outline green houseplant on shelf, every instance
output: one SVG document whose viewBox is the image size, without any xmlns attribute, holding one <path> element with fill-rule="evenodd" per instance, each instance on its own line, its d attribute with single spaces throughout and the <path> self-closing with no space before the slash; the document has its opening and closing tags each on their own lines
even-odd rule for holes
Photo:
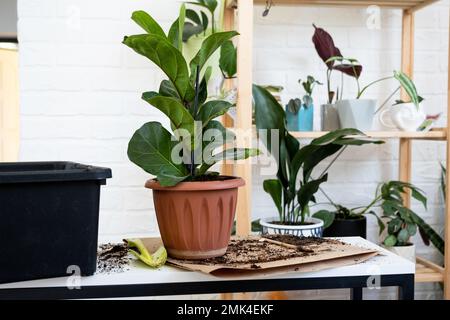
<svg viewBox="0 0 450 320">
<path fill-rule="evenodd" d="M 326 229 L 323 235 L 332 237 L 355 236 L 365 237 L 366 231 L 366 220 L 365 215 L 370 214 L 374 215 L 377 219 L 382 243 L 386 248 L 399 254 L 412 259 L 414 256 L 414 246 L 409 239 L 415 235 L 418 229 L 425 244 L 433 243 L 436 248 L 442 253 L 444 249 L 444 241 L 418 214 L 405 206 L 403 197 L 409 192 L 413 198 L 417 200 L 426 208 L 427 200 L 424 192 L 411 184 L 399 181 L 389 181 L 378 185 L 374 199 L 366 206 L 349 209 L 339 205 L 332 204 L 336 210 L 321 210 L 315 213 L 313 216 L 324 220 Z M 373 208 L 380 208 L 382 213 L 380 216 L 376 215 Z"/>
<path fill-rule="evenodd" d="M 316 80 L 313 76 L 309 75 L 305 81 L 300 80 L 298 81 L 302 86 L 306 94 L 304 95 L 302 99 L 299 98 L 291 99 L 286 106 L 286 110 L 287 124 L 288 130 L 293 131 L 313 131 L 314 108 L 312 95 L 314 87 L 317 85 L 321 85 L 323 84 Z"/>
<path fill-rule="evenodd" d="M 323 229 L 323 221 L 309 216 L 309 204 L 315 201 L 315 195 L 322 183 L 326 182 L 328 177 L 327 168 L 321 172 L 317 177 L 313 171 L 324 159 L 336 154 L 338 155 L 348 146 L 358 146 L 368 144 L 378 144 L 383 142 L 365 138 L 363 133 L 355 129 L 345 129 L 334 131 L 314 140 L 309 144 L 301 147 L 297 139 L 292 136 L 287 129 L 285 113 L 282 107 L 268 91 L 261 86 L 253 85 L 253 96 L 255 104 L 255 118 L 259 136 L 277 162 L 277 178 L 265 180 L 263 184 L 264 189 L 272 198 L 278 211 L 279 216 L 260 220 L 264 233 L 286 233 L 307 236 L 321 236 Z"/>
<path fill-rule="evenodd" d="M 128 146 L 128 156 L 131 161 L 157 178 L 148 180 L 144 186 L 153 190 L 153 196 L 158 223 L 163 242 L 170 256 L 185 259 L 195 259 L 219 256 L 225 253 L 228 244 L 235 212 L 237 197 L 237 188 L 245 184 L 241 178 L 221 176 L 217 173 L 209 171 L 218 161 L 232 159 L 244 159 L 258 154 L 258 150 L 231 148 L 218 153 L 216 149 L 233 140 L 233 134 L 223 127 L 220 122 L 213 119 L 226 113 L 233 105 L 228 102 L 220 100 L 208 100 L 207 87 L 209 72 L 202 72 L 208 60 L 221 45 L 238 34 L 234 31 L 214 33 L 205 39 L 196 55 L 188 64 L 182 54 L 182 39 L 185 11 L 182 4 L 179 17 L 166 34 L 157 22 L 148 14 L 142 11 L 134 12 L 131 18 L 145 30 L 144 34 L 126 36 L 122 42 L 139 54 L 145 56 L 160 68 L 167 77 L 160 85 L 158 91 L 143 92 L 142 99 L 162 112 L 170 120 L 171 132 L 157 122 L 147 122 L 133 134 Z"/>
</svg>

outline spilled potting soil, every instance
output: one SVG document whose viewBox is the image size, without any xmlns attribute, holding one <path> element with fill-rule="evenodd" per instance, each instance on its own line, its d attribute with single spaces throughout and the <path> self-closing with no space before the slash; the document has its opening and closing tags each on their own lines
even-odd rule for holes
<svg viewBox="0 0 450 320">
<path fill-rule="evenodd" d="M 299 237 L 291 235 L 267 235 L 263 237 L 274 242 L 262 241 L 258 238 L 236 239 L 231 240 L 225 255 L 219 257 L 195 261 L 196 264 L 217 265 L 253 264 L 257 268 L 257 263 L 262 263 L 301 257 L 315 255 L 320 251 L 316 250 L 323 244 L 343 244 L 342 242 L 335 240 L 312 237 Z M 286 243 L 288 246 L 281 245 Z"/>
<path fill-rule="evenodd" d="M 123 272 L 130 269 L 129 268 L 130 257 L 128 253 L 128 248 L 127 244 L 123 243 L 115 243 L 117 244 L 109 243 L 100 245 L 97 255 L 97 273 L 106 273 L 106 274 Z"/>
</svg>

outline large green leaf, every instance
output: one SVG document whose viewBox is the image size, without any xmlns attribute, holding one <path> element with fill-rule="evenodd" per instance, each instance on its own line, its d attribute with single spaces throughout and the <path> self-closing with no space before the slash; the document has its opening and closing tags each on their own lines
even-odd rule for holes
<svg viewBox="0 0 450 320">
<path fill-rule="evenodd" d="M 350 146 L 360 146 L 368 144 L 384 144 L 385 142 L 381 140 L 366 139 L 362 139 L 347 137 L 342 137 L 344 138 L 339 138 L 334 141 L 333 143 L 336 144 Z"/>
<path fill-rule="evenodd" d="M 204 103 L 199 109 L 198 112 L 196 119 L 202 121 L 203 128 L 204 127 L 210 122 L 208 121 L 210 121 L 215 118 L 225 114 L 233 105 L 230 103 L 226 101 L 218 100 L 215 100 Z"/>
<path fill-rule="evenodd" d="M 159 90 L 159 94 L 163 96 L 177 98 L 175 99 L 180 99 L 180 97 L 176 89 L 173 84 L 173 83 L 168 80 L 163 80 L 160 84 Z"/>
<path fill-rule="evenodd" d="M 302 186 L 300 188 L 297 194 L 297 196 L 298 202 L 300 206 L 300 210 L 302 211 L 308 206 L 309 202 L 313 199 L 314 195 L 319 189 L 319 188 L 322 183 L 327 181 L 328 175 L 326 174 L 321 177 L 321 178 L 314 180 L 312 180 L 306 183 Z"/>
<path fill-rule="evenodd" d="M 192 1 L 186 2 L 186 3 L 199 6 L 206 8 L 213 14 L 218 5 L 217 0 L 199 0 L 196 2 Z"/>
<path fill-rule="evenodd" d="M 189 74 L 186 62 L 182 55 L 166 38 L 149 34 L 151 35 L 136 35 L 125 37 L 123 43 L 131 48 L 138 53 L 146 57 L 156 64 L 167 75 L 169 79 L 174 85 L 180 97 L 185 100 L 190 101 L 194 98 L 194 90 L 191 85 L 189 77 Z"/>
<path fill-rule="evenodd" d="M 441 254 L 444 254 L 445 244 L 445 242 L 441 236 L 428 224 L 419 216 L 413 212 L 412 214 L 412 218 L 417 225 L 419 229 L 421 235 L 424 240 L 425 244 L 428 239 L 437 249 L 438 249 Z"/>
<path fill-rule="evenodd" d="M 135 132 L 128 145 L 128 156 L 130 160 L 150 174 L 156 175 L 161 184 L 165 186 L 172 186 L 185 179 L 188 175 L 186 167 L 182 164 L 176 164 L 172 159 L 172 149 L 176 146 L 176 141 L 172 141 L 172 136 L 159 122 L 148 122 Z"/>
<path fill-rule="evenodd" d="M 336 213 L 326 210 L 319 210 L 319 211 L 313 214 L 312 216 L 321 220 L 324 222 L 324 229 L 328 228 L 334 221 Z"/>
<path fill-rule="evenodd" d="M 283 188 L 280 181 L 277 179 L 268 179 L 263 182 L 263 187 L 264 191 L 270 195 L 280 215 L 282 214 L 282 190 Z"/>
<path fill-rule="evenodd" d="M 157 35 L 165 38 L 166 36 L 163 30 L 159 24 L 147 13 L 144 11 L 135 11 L 132 15 L 131 19 L 144 29 L 147 33 Z"/>
<path fill-rule="evenodd" d="M 235 31 L 229 31 L 227 32 L 221 32 L 215 33 L 207 37 L 202 43 L 201 47 L 190 63 L 191 79 L 195 79 L 196 75 L 196 69 L 198 65 L 200 72 L 210 57 L 212 56 L 215 51 L 221 47 L 223 43 L 229 40 L 239 34 Z"/>
<path fill-rule="evenodd" d="M 186 9 L 186 19 L 190 20 L 191 21 L 186 21 L 184 25 L 183 36 L 183 41 L 186 42 L 193 36 L 202 33 L 204 30 L 204 28 L 202 20 L 197 12 L 191 9 Z"/>
<path fill-rule="evenodd" d="M 169 30 L 167 37 L 168 41 L 177 49 L 180 50 L 179 46 L 179 42 L 180 38 L 182 41 L 183 37 L 183 34 L 180 34 L 179 31 L 180 20 L 178 17 L 172 24 Z"/>
<path fill-rule="evenodd" d="M 411 102 L 415 104 L 418 109 L 419 105 L 419 104 L 421 100 L 419 96 L 418 95 L 417 90 L 414 83 L 413 82 L 404 72 L 398 71 L 394 71 L 394 76 L 400 83 L 403 88 L 410 98 Z"/>
<path fill-rule="evenodd" d="M 203 163 L 198 171 L 198 175 L 202 175 L 206 173 L 208 169 L 217 163 L 224 160 L 242 160 L 251 157 L 259 155 L 260 153 L 258 149 L 248 148 L 234 148 L 232 149 L 228 149 L 221 152 L 213 156 L 213 158 L 209 159 L 208 163 Z"/>
<path fill-rule="evenodd" d="M 348 128 L 344 128 L 346 129 L 341 129 L 330 132 L 322 136 L 311 141 L 311 144 L 318 145 L 322 145 L 326 144 L 331 143 L 340 138 L 347 136 L 357 135 L 358 136 L 364 136 L 366 135 L 362 132 L 356 129 Z"/>
<path fill-rule="evenodd" d="M 286 129 L 285 128 L 285 123 L 286 119 L 284 110 L 269 91 L 262 87 L 257 85 L 253 85 L 253 97 L 255 105 L 255 118 L 256 128 L 259 130 L 267 130 L 267 137 L 263 137 L 263 141 L 270 153 L 272 143 L 270 130 L 279 130 L 279 137 L 280 141 L 284 137 Z"/>
<path fill-rule="evenodd" d="M 142 94 L 142 99 L 149 103 L 158 109 L 166 115 L 170 120 L 173 126 L 174 130 L 179 129 L 184 129 L 188 131 L 192 137 L 194 133 L 194 120 L 192 116 L 186 108 L 181 104 L 179 100 L 171 97 L 159 96 L 154 96 L 148 97 L 146 93 Z"/>
<path fill-rule="evenodd" d="M 219 64 L 220 68 L 222 72 L 227 78 L 231 78 L 235 76 L 237 71 L 237 50 L 230 39 L 221 46 Z"/>
<path fill-rule="evenodd" d="M 188 19 L 195 23 L 196 24 L 202 24 L 201 18 L 200 17 L 196 11 L 191 9 L 186 9 L 186 19 Z"/>
<path fill-rule="evenodd" d="M 307 156 L 304 162 L 303 167 L 303 178 L 305 182 L 308 181 L 314 168 L 322 161 L 332 155 L 337 153 L 343 146 L 334 144 L 328 144 L 326 145 L 322 145 L 316 150 Z"/>
<path fill-rule="evenodd" d="M 211 76 L 212 72 L 212 67 L 210 66 L 208 66 L 205 71 L 204 74 L 202 81 L 200 83 L 199 89 L 198 104 L 201 105 L 207 100 L 208 96 L 208 82 Z"/>
<path fill-rule="evenodd" d="M 225 128 L 222 123 L 216 120 L 212 120 L 204 127 L 203 132 L 203 156 L 209 158 L 212 154 L 215 149 L 227 143 L 234 141 L 236 135 L 231 131 Z"/>
<path fill-rule="evenodd" d="M 185 22 L 183 31 L 182 40 L 183 42 L 187 42 L 191 37 L 202 33 L 204 31 L 202 25 L 197 25 L 193 24 L 190 22 Z"/>
</svg>

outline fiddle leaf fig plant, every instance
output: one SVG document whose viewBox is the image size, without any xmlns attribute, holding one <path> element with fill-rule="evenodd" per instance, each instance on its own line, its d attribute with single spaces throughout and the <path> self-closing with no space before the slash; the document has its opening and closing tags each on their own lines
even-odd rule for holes
<svg viewBox="0 0 450 320">
<path fill-rule="evenodd" d="M 182 38 L 186 9 L 182 4 L 179 16 L 172 25 L 167 35 L 153 18 L 147 13 L 140 11 L 133 13 L 132 19 L 144 29 L 145 33 L 125 37 L 123 43 L 158 66 L 168 78 L 161 82 L 158 91 L 151 91 L 142 93 L 142 99 L 160 111 L 169 119 L 171 132 L 158 122 L 148 122 L 135 132 L 128 145 L 128 156 L 131 161 L 149 173 L 155 175 L 162 186 L 173 186 L 182 181 L 201 181 L 207 179 L 217 179 L 217 173 L 207 171 L 218 161 L 226 159 L 244 159 L 258 154 L 259 150 L 232 148 L 216 153 L 216 149 L 233 139 L 234 135 L 214 119 L 226 113 L 233 105 L 227 101 L 217 100 L 207 100 L 207 84 L 210 74 L 210 68 L 204 67 L 210 56 L 225 43 L 237 35 L 235 31 L 214 33 L 204 40 L 198 52 L 190 62 L 186 61 L 182 54 Z M 209 0 L 205 3 L 212 5 Z"/>
<path fill-rule="evenodd" d="M 271 197 L 279 213 L 280 223 L 285 224 L 306 224 L 305 220 L 309 213 L 309 202 L 315 202 L 315 195 L 322 183 L 326 182 L 328 177 L 328 167 L 317 176 L 313 176 L 314 169 L 325 159 L 339 152 L 350 145 L 358 146 L 368 144 L 379 144 L 383 141 L 367 139 L 361 131 L 354 129 L 343 129 L 331 132 L 319 138 L 312 140 L 310 144 L 301 146 L 298 140 L 290 134 L 286 128 L 286 117 L 283 109 L 270 92 L 262 87 L 253 85 L 253 97 L 255 104 L 255 116 L 256 126 L 260 133 L 260 137 L 267 148 L 275 158 L 278 165 L 277 178 L 264 181 L 263 185 L 264 189 Z M 262 132 L 268 133 L 267 137 L 261 136 Z"/>
</svg>

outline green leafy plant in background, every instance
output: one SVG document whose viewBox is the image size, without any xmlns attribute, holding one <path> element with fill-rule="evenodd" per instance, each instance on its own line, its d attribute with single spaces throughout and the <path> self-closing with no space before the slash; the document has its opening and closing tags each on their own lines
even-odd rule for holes
<svg viewBox="0 0 450 320">
<path fill-rule="evenodd" d="M 302 85 L 306 93 L 303 97 L 302 99 L 297 98 L 289 100 L 287 107 L 288 111 L 294 114 L 297 114 L 301 107 L 307 108 L 311 106 L 312 106 L 313 102 L 312 96 L 313 90 L 316 85 L 322 85 L 322 83 L 318 81 L 312 76 L 308 75 L 310 76 L 307 76 L 307 80 L 302 82 L 301 78 L 298 82 Z"/>
<path fill-rule="evenodd" d="M 382 243 L 387 246 L 403 246 L 408 244 L 411 237 L 415 235 L 418 229 L 425 244 L 429 245 L 430 241 L 442 254 L 444 250 L 444 242 L 440 236 L 417 214 L 412 210 L 404 206 L 403 196 L 409 189 L 412 197 L 420 202 L 427 209 L 427 200 L 425 194 L 419 189 L 412 184 L 399 181 L 391 181 L 382 185 L 379 189 L 377 198 L 381 199 L 382 217 L 386 219 L 387 231 L 387 236 Z M 381 228 L 380 233 L 383 231 Z"/>
<path fill-rule="evenodd" d="M 188 64 L 182 54 L 182 38 L 186 9 L 182 4 L 179 15 L 166 35 L 158 23 L 145 11 L 133 12 L 132 19 L 146 31 L 146 33 L 124 37 L 123 43 L 139 54 L 149 59 L 163 71 L 167 78 L 160 83 L 159 90 L 142 93 L 142 99 L 159 110 L 170 119 L 171 133 L 158 122 L 148 122 L 135 132 L 128 145 L 128 156 L 131 161 L 149 173 L 155 175 L 162 186 L 173 186 L 182 181 L 201 181 L 207 179 L 216 179 L 217 173 L 207 171 L 220 160 L 243 159 L 259 154 L 257 149 L 233 148 L 216 153 L 214 151 L 235 136 L 214 119 L 226 113 L 234 105 L 222 100 L 207 100 L 208 70 L 204 70 L 202 78 L 201 74 L 209 58 L 225 43 L 237 35 L 235 31 L 215 33 L 205 38 L 198 52 Z M 202 141 L 207 130 L 214 130 L 214 135 L 207 141 Z M 180 155 L 182 161 L 175 160 L 173 154 Z M 181 150 L 176 149 L 182 145 Z"/>
<path fill-rule="evenodd" d="M 253 96 L 255 104 L 255 114 L 256 126 L 258 130 L 267 130 L 268 137 L 261 137 L 266 146 L 268 151 L 272 153 L 277 152 L 279 156 L 275 156 L 278 166 L 277 179 L 264 180 L 263 188 L 272 198 L 279 213 L 280 223 L 285 224 L 305 224 L 305 219 L 309 213 L 309 202 L 315 202 L 314 194 L 318 191 L 321 184 L 327 181 L 328 176 L 327 171 L 329 166 L 317 177 L 313 178 L 313 170 L 323 160 L 337 153 L 342 152 L 345 147 L 352 145 L 356 146 L 374 143 L 378 144 L 384 142 L 365 139 L 363 133 L 355 129 L 343 129 L 332 132 L 314 140 L 309 144 L 301 147 L 297 139 L 292 136 L 286 128 L 286 117 L 283 109 L 270 92 L 262 87 L 253 85 Z M 277 132 L 278 136 L 274 142 L 271 138 L 271 132 Z"/>
<path fill-rule="evenodd" d="M 349 209 L 342 206 L 331 203 L 335 208 L 335 210 L 321 210 L 312 215 L 323 220 L 325 228 L 331 225 L 336 218 L 349 220 L 359 218 L 366 214 L 371 214 L 375 216 L 378 222 L 380 236 L 387 226 L 387 236 L 383 240 L 383 244 L 387 246 L 403 246 L 408 244 L 411 237 L 415 235 L 418 229 L 421 236 L 425 244 L 429 245 L 430 241 L 442 254 L 444 249 L 444 241 L 419 215 L 409 208 L 404 205 L 404 196 L 410 193 L 412 197 L 422 203 L 425 208 L 427 207 L 427 200 L 425 195 L 422 190 L 409 183 L 398 181 L 389 181 L 378 185 L 374 199 L 366 206 Z M 376 207 L 381 208 L 382 212 L 381 216 L 376 215 L 372 209 Z"/>
<path fill-rule="evenodd" d="M 216 31 L 215 20 L 215 12 L 218 6 L 218 0 L 195 0 L 197 1 L 184 2 L 187 4 L 198 6 L 204 9 L 209 12 L 210 20 L 206 13 L 201 9 L 199 14 L 195 10 L 189 9 L 186 10 L 186 18 L 189 20 L 184 22 L 184 26 L 183 41 L 188 41 L 192 36 L 197 35 L 203 33 L 205 36 L 211 20 L 211 32 L 213 35 Z"/>
</svg>

